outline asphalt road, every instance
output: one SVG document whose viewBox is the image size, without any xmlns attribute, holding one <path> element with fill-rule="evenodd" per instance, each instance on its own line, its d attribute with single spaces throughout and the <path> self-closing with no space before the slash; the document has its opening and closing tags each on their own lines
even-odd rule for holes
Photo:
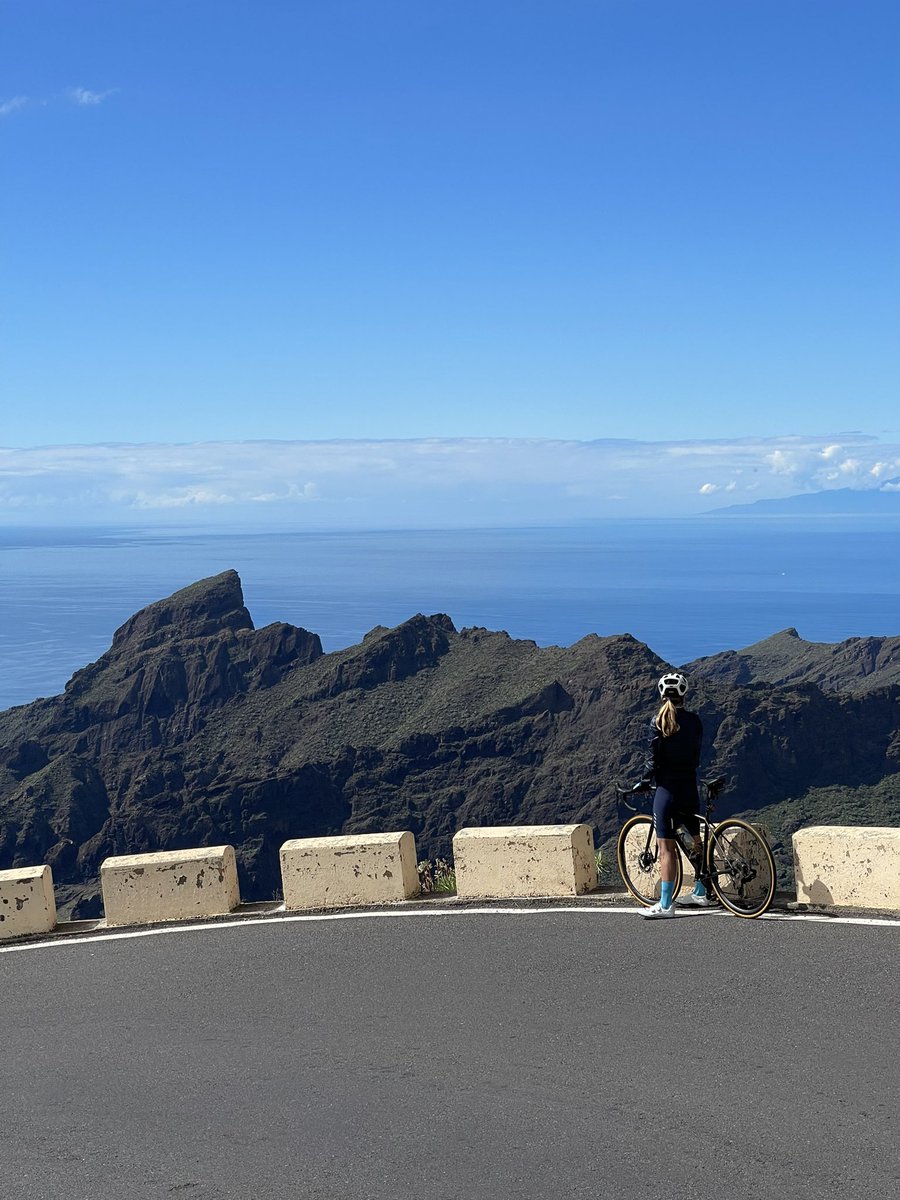
<svg viewBox="0 0 900 1200">
<path fill-rule="evenodd" d="M 541 1198 L 818 1200 L 900 1195 L 900 1118 L 898 1114 L 900 928 L 738 920 L 715 912 L 650 924 L 633 913 L 556 911 L 534 914 L 458 915 L 256 924 L 0 953 L 0 1196 L 41 1200 L 321 1200 Z"/>
</svg>

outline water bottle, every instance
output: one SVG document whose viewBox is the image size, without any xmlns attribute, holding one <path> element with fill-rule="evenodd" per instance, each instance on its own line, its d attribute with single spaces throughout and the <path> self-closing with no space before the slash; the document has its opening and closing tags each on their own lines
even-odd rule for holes
<svg viewBox="0 0 900 1200">
<path fill-rule="evenodd" d="M 680 841 L 685 854 L 690 858 L 695 854 L 693 836 L 686 828 L 682 828 L 679 832 Z"/>
</svg>

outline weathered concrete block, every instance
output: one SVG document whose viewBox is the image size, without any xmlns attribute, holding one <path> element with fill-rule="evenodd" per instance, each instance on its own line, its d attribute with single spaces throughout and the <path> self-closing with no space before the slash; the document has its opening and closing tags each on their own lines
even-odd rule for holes
<svg viewBox="0 0 900 1200">
<path fill-rule="evenodd" d="M 54 930 L 56 924 L 56 909 L 51 867 L 48 865 L 0 871 L 0 940 L 44 933 Z"/>
<path fill-rule="evenodd" d="M 458 897 L 493 898 L 568 896 L 581 894 L 597 887 L 597 871 L 591 828 L 585 824 L 564 825 L 487 827 L 461 829 L 452 840 Z"/>
<path fill-rule="evenodd" d="M 900 827 L 876 827 L 815 826 L 797 831 L 792 837 L 798 902 L 805 903 L 900 911 Z"/>
<path fill-rule="evenodd" d="M 282 844 L 280 855 L 285 905 L 286 909 L 315 909 L 382 904 L 411 898 L 419 893 L 415 840 L 412 832 L 407 832 L 296 839 Z"/>
<path fill-rule="evenodd" d="M 235 853 L 231 846 L 214 847 L 106 858 L 101 867 L 101 883 L 106 920 L 109 925 L 140 924 L 225 914 L 233 910 L 240 902 Z"/>
</svg>

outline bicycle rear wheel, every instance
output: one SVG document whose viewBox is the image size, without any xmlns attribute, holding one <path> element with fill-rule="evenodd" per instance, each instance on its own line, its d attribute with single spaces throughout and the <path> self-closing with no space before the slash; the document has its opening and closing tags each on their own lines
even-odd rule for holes
<svg viewBox="0 0 900 1200">
<path fill-rule="evenodd" d="M 650 907 L 660 898 L 660 880 L 658 846 L 651 818 L 645 815 L 636 815 L 627 821 L 620 832 L 617 844 L 617 862 L 622 879 L 631 895 L 643 905 Z M 676 853 L 676 875 L 673 887 L 673 898 L 678 894 L 682 880 L 682 865 L 680 855 Z"/>
<path fill-rule="evenodd" d="M 735 818 L 720 823 L 711 831 L 708 853 L 708 867 L 713 890 L 722 904 L 735 915 L 748 918 L 760 916 L 768 910 L 774 897 L 777 879 L 776 866 L 771 850 L 763 835 L 747 822 Z"/>
</svg>

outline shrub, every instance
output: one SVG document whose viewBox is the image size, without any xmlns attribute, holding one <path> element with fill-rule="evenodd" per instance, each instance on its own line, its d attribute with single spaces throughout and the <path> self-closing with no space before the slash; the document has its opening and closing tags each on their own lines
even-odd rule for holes
<svg viewBox="0 0 900 1200">
<path fill-rule="evenodd" d="M 422 893 L 455 893 L 456 889 L 455 871 L 450 863 L 446 860 L 440 858 L 432 860 L 422 860 L 417 866 L 420 886 Z"/>
</svg>

